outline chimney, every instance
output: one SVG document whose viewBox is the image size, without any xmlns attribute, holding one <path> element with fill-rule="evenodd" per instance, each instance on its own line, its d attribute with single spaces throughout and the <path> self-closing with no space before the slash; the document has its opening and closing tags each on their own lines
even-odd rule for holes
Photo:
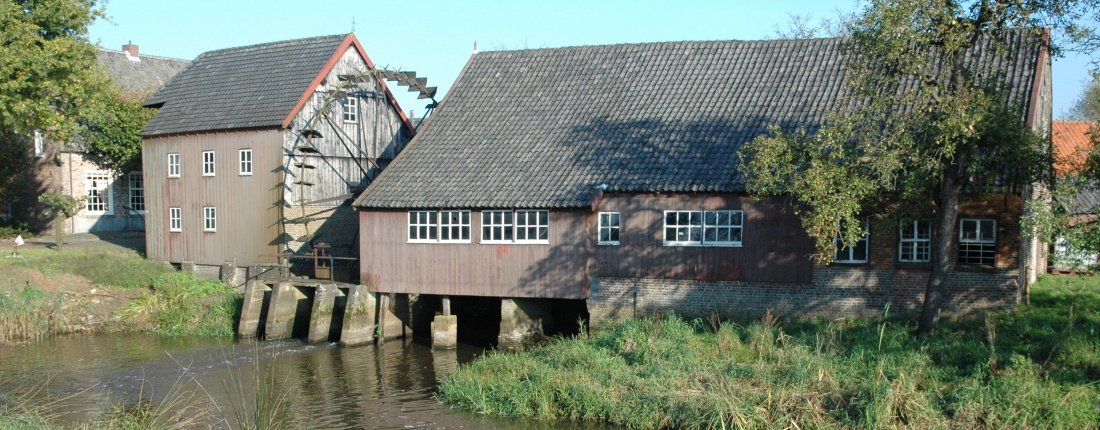
<svg viewBox="0 0 1100 430">
<path fill-rule="evenodd" d="M 122 46 L 122 50 L 128 53 L 132 57 L 138 57 L 139 53 L 139 46 L 129 43 Z"/>
</svg>

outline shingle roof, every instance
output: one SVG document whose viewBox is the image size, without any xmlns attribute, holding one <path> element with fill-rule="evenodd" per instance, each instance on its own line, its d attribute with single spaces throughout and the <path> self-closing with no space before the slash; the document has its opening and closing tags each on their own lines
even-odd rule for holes
<svg viewBox="0 0 1100 430">
<path fill-rule="evenodd" d="M 295 107 L 312 82 L 348 35 L 327 36 L 270 43 L 206 52 L 197 58 L 185 69 L 146 101 L 147 106 L 163 105 L 143 131 L 144 136 L 187 132 L 279 126 Z"/>
<path fill-rule="evenodd" d="M 97 59 L 98 63 L 117 85 L 132 90 L 142 91 L 160 88 L 171 78 L 190 64 L 189 60 L 147 55 L 138 55 L 139 61 L 134 61 L 125 52 L 121 51 L 102 48 L 97 49 Z"/>
<path fill-rule="evenodd" d="M 1073 170 L 1078 164 L 1083 162 L 1083 151 L 1092 147 L 1088 133 L 1092 126 L 1096 125 L 1096 121 L 1082 121 L 1054 120 L 1052 126 L 1052 140 L 1055 159 L 1055 172 L 1059 174 L 1067 173 Z"/>
<path fill-rule="evenodd" d="M 355 206 L 382 208 L 545 208 L 586 206 L 596 186 L 605 183 L 611 192 L 735 192 L 745 190 L 738 168 L 740 147 L 774 124 L 789 130 L 804 127 L 812 131 L 819 127 L 824 114 L 842 100 L 846 74 L 841 53 L 842 38 L 801 40 L 676 42 L 485 52 L 473 56 L 437 111 L 407 148 L 357 200 Z M 1005 67 L 1019 88 L 1012 98 L 1028 102 L 1038 49 Z"/>
</svg>

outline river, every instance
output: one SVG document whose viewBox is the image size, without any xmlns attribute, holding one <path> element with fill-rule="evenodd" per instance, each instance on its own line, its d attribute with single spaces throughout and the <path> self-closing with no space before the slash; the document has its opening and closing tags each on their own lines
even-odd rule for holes
<svg viewBox="0 0 1100 430">
<path fill-rule="evenodd" d="M 105 334 L 82 336 L 59 337 L 25 345 L 0 348 L 0 390 L 6 394 L 25 393 L 34 388 L 43 388 L 31 397 L 55 402 L 49 409 L 62 422 L 86 421 L 118 404 L 131 405 L 144 401 L 199 405 L 206 414 L 198 427 L 236 428 L 232 403 L 242 390 L 234 388 L 234 377 L 244 381 L 246 396 L 251 396 L 254 370 L 274 370 L 274 377 L 262 378 L 296 398 L 294 420 L 296 428 L 321 429 L 513 429 L 534 430 L 609 429 L 599 424 L 508 420 L 454 411 L 436 402 L 432 395 L 440 376 L 483 353 L 484 349 L 461 344 L 457 350 L 436 351 L 418 342 L 397 340 L 347 349 L 334 344 L 308 345 L 299 341 L 242 342 L 205 338 L 180 339 L 136 334 Z"/>
</svg>

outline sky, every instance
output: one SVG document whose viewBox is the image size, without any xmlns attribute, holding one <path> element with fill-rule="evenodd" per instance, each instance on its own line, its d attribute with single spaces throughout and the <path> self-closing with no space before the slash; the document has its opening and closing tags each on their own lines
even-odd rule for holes
<svg viewBox="0 0 1100 430">
<path fill-rule="evenodd" d="M 820 19 L 836 17 L 838 11 L 855 11 L 856 0 L 773 0 L 768 2 L 735 0 L 531 1 L 472 0 L 468 1 L 421 0 L 417 2 L 333 0 L 300 1 L 288 0 L 199 0 L 177 1 L 155 0 L 109 0 L 104 7 L 110 21 L 99 21 L 90 28 L 88 38 L 106 48 L 119 49 L 126 43 L 139 44 L 141 54 L 191 59 L 206 51 L 293 39 L 354 32 L 377 67 L 416 71 L 419 77 L 427 77 L 429 86 L 438 86 L 440 101 L 474 51 L 475 43 L 480 51 L 610 44 L 697 40 L 755 40 L 773 36 L 777 27 L 786 28 L 792 14 Z M 1088 82 L 1088 59 L 1081 57 L 1056 58 L 1053 65 L 1054 118 L 1063 117 Z M 422 116 L 426 103 L 401 87 L 391 87 L 402 109 Z"/>
</svg>

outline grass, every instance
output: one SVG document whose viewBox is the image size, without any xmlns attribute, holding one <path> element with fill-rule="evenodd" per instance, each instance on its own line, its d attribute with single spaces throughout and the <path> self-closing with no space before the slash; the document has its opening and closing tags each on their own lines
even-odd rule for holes
<svg viewBox="0 0 1100 430">
<path fill-rule="evenodd" d="M 1090 429 L 1100 427 L 1100 336 L 1100 279 L 1051 275 L 1033 287 L 1032 306 L 982 319 L 943 324 L 939 334 L 929 339 L 914 338 L 915 324 L 903 319 L 812 321 L 780 325 L 771 317 L 746 325 L 704 320 L 686 321 L 674 316 L 631 321 L 588 337 L 563 339 L 520 353 L 492 352 L 446 376 L 436 396 L 454 407 L 485 414 L 542 419 L 574 419 L 606 422 L 637 429 L 694 428 L 1036 428 Z"/>
<path fill-rule="evenodd" d="M 175 272 L 160 274 L 153 282 L 152 291 L 144 293 L 117 312 L 124 322 L 141 330 L 163 335 L 182 336 L 204 335 L 211 336 L 230 336 L 234 334 L 235 323 L 239 317 L 241 298 L 220 281 L 199 279 L 189 274 Z"/>
<path fill-rule="evenodd" d="M 148 287 L 161 274 L 173 272 L 173 268 L 162 263 L 146 260 L 138 253 L 131 251 L 115 251 L 67 250 L 62 251 L 48 250 L 21 250 L 22 259 L 0 259 L 0 266 L 8 265 L 35 269 L 47 276 L 66 274 L 84 277 L 97 286 L 130 290 Z"/>
</svg>

